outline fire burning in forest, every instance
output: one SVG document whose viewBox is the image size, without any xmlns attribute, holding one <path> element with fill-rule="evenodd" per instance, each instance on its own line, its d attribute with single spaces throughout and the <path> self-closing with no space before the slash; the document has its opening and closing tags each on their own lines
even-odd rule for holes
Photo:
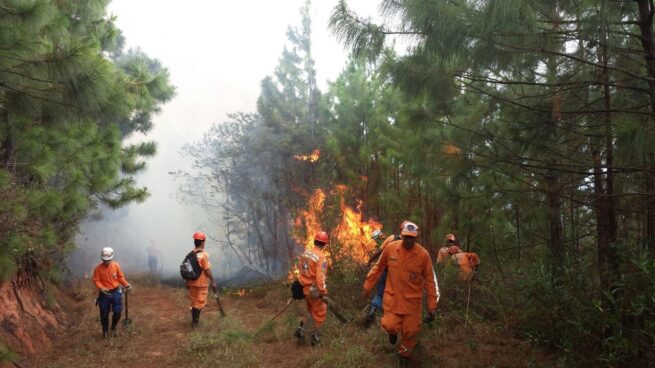
<svg viewBox="0 0 655 368">
<path fill-rule="evenodd" d="M 370 254 L 376 249 L 376 243 L 372 238 L 372 234 L 374 230 L 383 228 L 381 224 L 371 219 L 363 222 L 361 208 L 362 204 L 361 200 L 357 205 L 357 211 L 346 205 L 342 196 L 341 201 L 341 206 L 342 214 L 341 221 L 337 228 L 334 232 L 340 246 L 340 253 L 346 255 L 362 264 L 366 263 Z"/>
<path fill-rule="evenodd" d="M 321 215 L 323 211 L 326 194 L 320 189 L 316 189 L 308 201 L 308 205 L 306 210 L 301 210 L 297 218 L 295 219 L 294 226 L 295 233 L 302 233 L 303 229 L 305 234 L 305 239 L 302 239 L 298 236 L 294 236 L 294 240 L 301 244 L 304 244 L 305 249 L 311 249 L 314 245 L 314 236 L 316 232 L 322 230 L 322 226 Z"/>
<path fill-rule="evenodd" d="M 304 234 L 304 238 L 296 235 L 295 240 L 304 245 L 305 249 L 311 249 L 314 245 L 314 234 L 321 230 L 327 231 L 330 235 L 329 259 L 332 261 L 344 259 L 349 259 L 361 264 L 366 263 L 369 256 L 377 246 L 371 238 L 373 230 L 383 228 L 380 223 L 371 219 L 366 220 L 362 219 L 362 204 L 360 200 L 355 209 L 346 205 L 344 197 L 347 188 L 341 185 L 336 187 L 334 193 L 340 195 L 340 219 L 335 229 L 325 229 L 323 220 L 326 195 L 324 191 L 317 188 L 309 199 L 307 209 L 300 212 L 294 223 L 294 229 L 297 234 Z"/>
<path fill-rule="evenodd" d="M 307 161 L 311 163 L 313 163 L 319 160 L 320 156 L 320 151 L 319 149 L 315 149 L 311 154 L 307 155 L 294 155 L 294 159 L 302 161 Z"/>
</svg>

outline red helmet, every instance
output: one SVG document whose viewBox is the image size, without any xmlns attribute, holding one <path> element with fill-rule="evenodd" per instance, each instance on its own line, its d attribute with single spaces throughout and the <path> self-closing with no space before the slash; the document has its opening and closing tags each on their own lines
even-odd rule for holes
<svg viewBox="0 0 655 368">
<path fill-rule="evenodd" d="M 323 243 L 327 243 L 329 242 L 329 238 L 328 234 L 324 231 L 320 231 L 315 235 L 315 239 L 313 240 L 318 241 Z"/>
<path fill-rule="evenodd" d="M 193 234 L 193 239 L 196 240 L 202 240 L 202 241 L 206 240 L 206 236 L 204 232 L 198 231 Z"/>
</svg>

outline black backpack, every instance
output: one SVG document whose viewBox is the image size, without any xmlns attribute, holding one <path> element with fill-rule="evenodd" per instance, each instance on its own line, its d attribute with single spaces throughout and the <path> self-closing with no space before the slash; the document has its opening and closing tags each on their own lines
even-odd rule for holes
<svg viewBox="0 0 655 368">
<path fill-rule="evenodd" d="M 292 283 L 291 287 L 292 297 L 295 300 L 299 300 L 304 299 L 304 295 L 303 288 L 302 284 L 297 280 L 296 280 Z"/>
<path fill-rule="evenodd" d="M 180 266 L 180 273 L 183 279 L 188 280 L 196 280 L 201 276 L 202 270 L 199 263 L 197 258 L 197 254 L 195 251 L 191 251 L 190 253 L 186 255 Z"/>
</svg>

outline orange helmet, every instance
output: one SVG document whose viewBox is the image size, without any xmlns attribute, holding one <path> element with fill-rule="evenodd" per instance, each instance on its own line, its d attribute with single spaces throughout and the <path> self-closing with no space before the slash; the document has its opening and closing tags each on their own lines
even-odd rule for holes
<svg viewBox="0 0 655 368">
<path fill-rule="evenodd" d="M 328 234 L 324 231 L 320 231 L 315 235 L 315 239 L 313 240 L 324 243 L 328 243 L 329 242 L 329 238 Z"/>
<path fill-rule="evenodd" d="M 196 240 L 202 240 L 202 241 L 206 240 L 206 236 L 204 232 L 198 231 L 193 234 L 193 239 Z"/>
<path fill-rule="evenodd" d="M 402 230 L 404 228 L 405 224 L 410 223 L 408 222 L 410 221 L 407 220 L 403 221 L 400 225 L 400 229 Z"/>
</svg>

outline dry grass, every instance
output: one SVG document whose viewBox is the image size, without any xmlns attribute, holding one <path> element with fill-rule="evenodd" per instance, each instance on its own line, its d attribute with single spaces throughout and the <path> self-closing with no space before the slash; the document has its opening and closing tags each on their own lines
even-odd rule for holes
<svg viewBox="0 0 655 368">
<path fill-rule="evenodd" d="M 35 367 L 98 367 L 111 366 L 144 368 L 189 366 L 194 367 L 224 366 L 229 367 L 394 367 L 398 364 L 395 349 L 388 344 L 386 335 L 378 325 L 364 331 L 361 322 L 363 301 L 357 284 L 343 285 L 332 292 L 346 317 L 355 317 L 351 323 L 343 325 L 330 313 L 324 327 L 321 344 L 315 347 L 298 344 L 292 334 L 305 309 L 303 301 L 295 302 L 271 324 L 269 320 L 288 301 L 289 291 L 287 287 L 278 283 L 247 290 L 244 296 L 235 295 L 222 297 L 228 318 L 219 317 L 215 306 L 210 304 L 202 313 L 200 329 L 191 331 L 185 289 L 158 286 L 156 280 L 145 279 L 136 282 L 135 292 L 131 296 L 133 325 L 122 331 L 120 338 L 101 340 L 97 311 L 87 298 L 79 307 L 79 323 L 73 332 L 58 343 L 55 350 L 32 361 Z M 511 331 L 503 325 L 501 316 L 479 301 L 472 303 L 468 324 L 464 319 L 465 293 L 456 289 L 441 305 L 441 314 L 435 323 L 423 327 L 415 355 L 418 367 L 548 367 L 553 365 L 547 356 L 532 346 L 513 337 Z"/>
</svg>

